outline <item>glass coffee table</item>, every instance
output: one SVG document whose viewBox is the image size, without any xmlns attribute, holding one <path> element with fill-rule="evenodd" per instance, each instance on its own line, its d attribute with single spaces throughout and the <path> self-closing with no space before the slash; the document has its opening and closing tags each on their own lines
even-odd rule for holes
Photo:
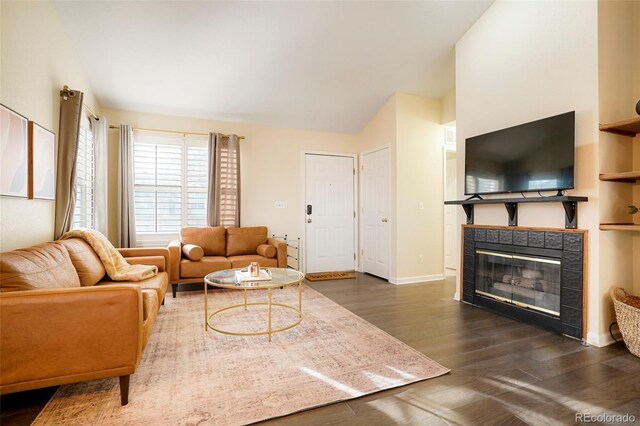
<svg viewBox="0 0 640 426">
<path fill-rule="evenodd" d="M 249 336 L 268 335 L 270 342 L 274 333 L 286 331 L 298 325 L 303 320 L 302 303 L 302 282 L 305 274 L 292 269 L 278 268 L 264 268 L 271 276 L 271 280 L 255 281 L 238 281 L 236 277 L 236 271 L 247 270 L 245 268 L 218 271 L 208 274 L 204 279 L 205 309 L 205 330 L 211 329 L 221 333 L 240 336 Z M 224 330 L 210 325 L 210 319 L 222 312 L 233 309 L 243 308 L 247 310 L 248 306 L 266 305 L 268 309 L 268 328 L 263 331 L 247 333 Z M 226 289 L 242 290 L 244 294 L 244 303 L 223 307 L 211 313 L 208 310 L 208 296 L 207 289 L 208 285 Z M 298 307 L 282 303 L 273 303 L 272 298 L 272 289 L 289 286 L 298 284 Z M 297 313 L 295 321 L 283 327 L 276 329 L 272 328 L 272 306 L 282 307 L 293 310 Z M 267 302 L 254 302 L 248 303 L 248 294 L 249 290 L 267 290 Z"/>
</svg>

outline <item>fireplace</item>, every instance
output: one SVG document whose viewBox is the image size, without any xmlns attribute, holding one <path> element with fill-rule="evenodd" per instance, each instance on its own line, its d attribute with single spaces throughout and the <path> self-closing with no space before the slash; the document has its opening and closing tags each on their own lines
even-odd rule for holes
<svg viewBox="0 0 640 426">
<path fill-rule="evenodd" d="M 502 314 L 547 327 L 572 337 L 582 338 L 584 329 L 583 284 L 584 231 L 543 230 L 464 225 L 462 297 L 464 302 L 487 308 Z"/>
<path fill-rule="evenodd" d="M 476 285 L 475 292 L 480 295 L 528 309 L 548 314 L 556 317 L 560 317 L 560 290 L 561 260 L 552 258 L 528 256 L 476 249 Z"/>
</svg>

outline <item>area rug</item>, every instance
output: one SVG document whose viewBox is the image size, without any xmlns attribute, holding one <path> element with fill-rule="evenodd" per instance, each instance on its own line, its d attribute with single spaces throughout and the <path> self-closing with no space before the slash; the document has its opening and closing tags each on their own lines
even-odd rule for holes
<svg viewBox="0 0 640 426">
<path fill-rule="evenodd" d="M 129 405 L 120 406 L 118 379 L 114 378 L 62 386 L 33 423 L 37 425 L 86 425 L 161 424 L 184 425 L 202 424 L 221 425 L 247 424 L 388 389 L 446 374 L 447 369 L 308 287 L 303 286 L 304 319 L 297 327 L 274 335 L 272 343 L 264 336 L 246 337 L 232 336 L 204 330 L 204 296 L 202 292 L 181 292 L 176 299 L 168 298 L 161 310 L 137 371 L 131 377 Z M 257 331 L 266 325 L 266 311 L 258 306 L 250 306 L 246 312 L 242 309 L 225 311 L 212 325 L 238 331 Z M 209 293 L 209 310 L 241 302 L 243 293 L 231 290 L 217 290 Z M 274 302 L 296 305 L 298 300 L 297 288 L 287 287 L 273 291 Z M 274 327 L 280 327 L 295 318 L 295 311 L 274 307 Z M 264 291 L 249 292 L 249 302 L 263 301 L 267 296 Z"/>
<path fill-rule="evenodd" d="M 355 279 L 355 274 L 348 272 L 325 272 L 321 273 L 309 273 L 304 276 L 310 281 L 317 281 L 336 280 L 351 279 Z"/>
</svg>

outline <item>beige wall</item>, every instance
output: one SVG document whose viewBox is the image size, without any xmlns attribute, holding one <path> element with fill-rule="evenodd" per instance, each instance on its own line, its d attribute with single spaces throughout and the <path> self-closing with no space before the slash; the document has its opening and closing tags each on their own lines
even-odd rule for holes
<svg viewBox="0 0 640 426">
<path fill-rule="evenodd" d="M 96 111 L 98 106 L 85 77 L 58 15 L 52 2 L 22 2 L 2 1 L 0 5 L 1 23 L 1 59 L 0 102 L 57 134 L 59 114 L 59 91 L 64 85 L 85 92 L 85 103 Z M 0 251 L 23 247 L 53 239 L 54 234 L 54 201 L 32 200 L 3 197 L 0 201 Z"/>
<path fill-rule="evenodd" d="M 590 201 L 579 205 L 579 228 L 589 230 L 588 300 L 588 340 L 595 344 L 604 344 L 611 317 L 602 309 L 608 287 L 599 282 L 599 214 L 598 95 L 597 2 L 495 2 L 456 45 L 456 120 L 458 148 L 458 194 L 461 199 L 464 195 L 464 140 L 469 137 L 572 110 L 576 110 L 576 188 L 568 194 L 589 196 Z M 525 226 L 564 228 L 564 212 L 561 204 L 522 205 L 519 210 L 518 225 Z M 503 205 L 479 207 L 475 209 L 475 224 L 507 225 L 507 216 Z M 465 223 L 464 215 L 460 209 L 459 222 Z"/>
<path fill-rule="evenodd" d="M 441 101 L 402 93 L 395 93 L 357 136 L 358 152 L 365 153 L 387 145 L 390 149 L 390 220 L 389 235 L 391 251 L 389 281 L 396 284 L 419 282 L 443 278 L 443 159 L 442 154 L 443 130 L 441 125 L 442 109 Z M 418 256 L 422 256 L 423 262 L 419 263 Z M 423 209 L 419 210 L 419 203 L 423 203 Z"/>
<path fill-rule="evenodd" d="M 290 238 L 302 237 L 304 213 L 304 193 L 302 168 L 304 151 L 309 150 L 325 152 L 353 154 L 357 152 L 356 137 L 352 135 L 309 131 L 181 117 L 158 115 L 108 109 L 102 110 L 111 125 L 129 124 L 136 128 L 149 128 L 162 130 L 200 132 L 207 133 L 211 131 L 243 135 L 247 138 L 241 141 L 241 175 L 242 185 L 241 208 L 241 226 L 267 225 L 270 232 L 279 235 L 288 234 Z M 117 194 L 118 130 L 111 129 L 109 135 L 109 239 L 116 242 L 117 210 Z M 274 209 L 274 201 L 287 201 L 288 209 Z"/>
<path fill-rule="evenodd" d="M 456 93 L 455 88 L 447 93 L 441 100 L 442 106 L 442 117 L 441 122 L 444 124 L 450 123 L 456 120 Z"/>
<path fill-rule="evenodd" d="M 396 276 L 396 263 L 397 231 L 394 225 L 396 222 L 396 191 L 395 191 L 397 179 L 396 172 L 396 147 L 397 131 L 396 122 L 397 96 L 395 93 L 374 116 L 357 136 L 357 151 L 361 154 L 373 151 L 381 148 L 385 146 L 389 147 L 390 168 L 389 171 L 390 182 L 389 207 L 389 272 L 390 276 Z"/>
<path fill-rule="evenodd" d="M 397 236 L 396 259 L 396 275 L 391 277 L 394 282 L 415 282 L 442 279 L 444 266 L 443 249 L 444 209 L 443 205 L 444 175 L 443 139 L 444 135 L 441 123 L 441 101 L 401 93 L 396 94 L 397 101 L 396 188 L 395 222 Z M 418 262 L 421 255 L 422 263 Z"/>
</svg>

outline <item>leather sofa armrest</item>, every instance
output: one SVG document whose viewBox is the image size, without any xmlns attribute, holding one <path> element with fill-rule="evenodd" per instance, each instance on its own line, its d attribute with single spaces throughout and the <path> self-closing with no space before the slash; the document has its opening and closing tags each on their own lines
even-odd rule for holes
<svg viewBox="0 0 640 426">
<path fill-rule="evenodd" d="M 182 243 L 179 241 L 171 241 L 168 246 L 168 250 L 170 255 L 169 279 L 171 284 L 178 282 L 180 278 L 180 265 L 182 253 Z"/>
<path fill-rule="evenodd" d="M 166 270 L 171 277 L 171 262 L 170 253 L 168 248 L 160 247 L 155 248 L 119 248 L 117 249 L 125 258 L 132 257 L 140 258 L 157 256 L 161 256 L 165 257 L 164 262 L 166 266 Z M 150 262 L 148 264 L 152 265 L 156 265 L 158 263 Z M 141 262 L 137 262 L 137 264 L 146 264 L 148 263 Z"/>
<path fill-rule="evenodd" d="M 270 245 L 275 246 L 277 253 L 276 255 L 278 267 L 281 268 L 287 268 L 287 243 L 284 241 L 270 238 L 266 242 Z"/>
<path fill-rule="evenodd" d="M 2 330 L 0 334 L 0 386 L 5 393 L 77 381 L 133 374 L 141 357 L 143 338 L 143 302 L 140 286 L 120 284 L 117 285 L 81 287 L 7 292 L 0 294 L 0 322 Z"/>
</svg>

